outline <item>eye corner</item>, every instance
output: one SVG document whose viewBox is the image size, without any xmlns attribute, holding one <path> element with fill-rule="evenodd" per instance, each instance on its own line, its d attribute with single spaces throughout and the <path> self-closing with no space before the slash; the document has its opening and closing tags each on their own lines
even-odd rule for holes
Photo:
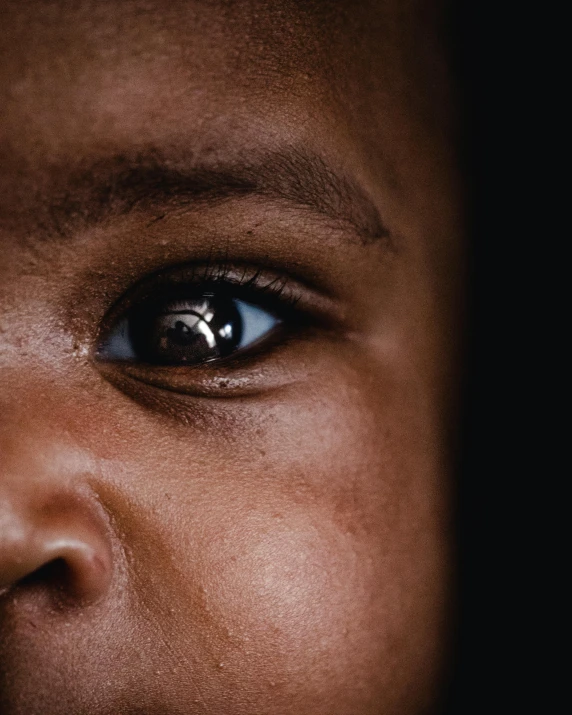
<svg viewBox="0 0 572 715">
<path fill-rule="evenodd" d="M 94 353 L 95 360 L 102 362 L 136 361 L 137 357 L 132 345 L 129 333 L 129 315 L 123 315 L 115 325 L 111 324 L 108 329 L 101 332 Z"/>
</svg>

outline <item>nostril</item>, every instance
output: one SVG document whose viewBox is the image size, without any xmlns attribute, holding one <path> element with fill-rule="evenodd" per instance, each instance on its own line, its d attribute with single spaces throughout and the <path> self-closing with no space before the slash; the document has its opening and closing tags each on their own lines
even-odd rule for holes
<svg viewBox="0 0 572 715">
<path fill-rule="evenodd" d="M 70 569 L 63 558 L 57 558 L 43 565 L 24 577 L 19 582 L 19 587 L 25 589 L 29 588 L 33 589 L 39 587 L 43 588 L 47 587 L 53 591 L 68 590 L 70 581 Z"/>
<path fill-rule="evenodd" d="M 108 591 L 112 576 L 112 557 L 111 544 L 104 523 L 93 515 L 89 518 L 76 509 L 76 513 L 56 513 L 51 520 L 35 520 L 12 517 L 10 528 L 0 529 L 0 592 L 35 592 L 70 604 L 85 605 L 101 600 Z"/>
<path fill-rule="evenodd" d="M 71 564 L 63 557 L 58 557 L 44 564 L 19 580 L 10 590 L 22 593 L 40 593 L 51 598 L 53 606 L 62 605 L 71 606 L 75 604 L 80 605 L 87 601 L 93 601 L 92 592 L 86 589 L 82 579 L 75 571 L 75 565 Z"/>
<path fill-rule="evenodd" d="M 60 606 L 70 605 L 76 600 L 71 569 L 64 558 L 55 558 L 29 573 L 13 584 L 5 591 L 13 595 L 33 597 L 35 601 L 48 599 L 51 607 L 59 610 Z"/>
<path fill-rule="evenodd" d="M 16 593 L 37 593 L 50 598 L 54 604 L 81 605 L 98 601 L 106 594 L 109 577 L 107 565 L 95 555 L 91 559 L 83 553 L 79 558 L 74 553 L 56 557 L 29 571 L 4 589 L 0 589 L 0 594 L 9 592 Z"/>
</svg>

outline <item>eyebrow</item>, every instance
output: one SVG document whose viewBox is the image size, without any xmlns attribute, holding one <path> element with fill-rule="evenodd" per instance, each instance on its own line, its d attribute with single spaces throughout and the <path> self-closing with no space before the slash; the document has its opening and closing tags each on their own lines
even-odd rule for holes
<svg viewBox="0 0 572 715">
<path fill-rule="evenodd" d="M 228 161 L 197 161 L 177 153 L 170 156 L 156 149 L 149 148 L 131 155 L 126 154 L 110 156 L 71 172 L 53 172 L 58 178 L 42 201 L 45 209 L 41 224 L 45 233 L 70 236 L 80 229 L 99 224 L 108 219 L 140 210 L 154 210 L 158 219 L 174 208 L 197 210 L 232 199 L 257 197 L 326 218 L 352 231 L 363 244 L 390 239 L 390 232 L 384 224 L 376 205 L 357 181 L 342 172 L 336 171 L 318 155 L 305 150 L 295 149 Z"/>
</svg>

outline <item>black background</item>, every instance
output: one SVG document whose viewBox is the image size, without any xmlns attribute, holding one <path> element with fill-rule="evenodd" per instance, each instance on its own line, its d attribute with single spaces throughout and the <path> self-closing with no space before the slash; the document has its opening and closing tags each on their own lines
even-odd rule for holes
<svg viewBox="0 0 572 715">
<path fill-rule="evenodd" d="M 553 52 L 560 44 L 558 28 L 566 23 L 550 4 L 529 6 L 524 3 L 450 2 L 449 23 L 450 46 L 463 108 L 463 155 L 468 194 L 469 280 L 468 340 L 462 441 L 458 473 L 458 522 L 460 609 L 454 676 L 446 710 L 451 715 L 566 712 L 566 700 L 556 705 L 556 661 L 566 662 L 552 648 L 553 619 L 554 582 L 565 561 L 552 568 L 548 564 L 556 538 L 550 535 L 557 502 L 563 500 L 566 468 L 553 469 L 555 414 L 549 406 L 553 390 L 562 389 L 555 361 L 555 334 L 566 327 L 563 321 L 551 327 L 558 301 L 553 294 L 558 264 L 565 264 L 565 232 L 558 228 L 554 207 L 559 202 L 556 176 L 549 166 L 564 148 L 557 133 L 555 98 L 568 85 L 555 75 L 564 74 Z"/>
</svg>

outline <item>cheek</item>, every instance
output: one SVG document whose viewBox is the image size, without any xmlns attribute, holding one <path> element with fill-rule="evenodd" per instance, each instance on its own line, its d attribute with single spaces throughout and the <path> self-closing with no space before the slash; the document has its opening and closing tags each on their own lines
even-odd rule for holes
<svg viewBox="0 0 572 715">
<path fill-rule="evenodd" d="M 139 622 L 141 643 L 152 643 L 157 659 L 190 667 L 204 697 L 224 711 L 232 697 L 234 712 L 290 712 L 294 701 L 299 713 L 338 713 L 399 712 L 427 694 L 440 663 L 442 617 L 446 598 L 446 546 L 443 542 L 445 499 L 431 420 L 418 409 L 410 410 L 411 400 L 403 391 L 388 386 L 378 404 L 362 397 L 367 391 L 348 389 L 348 394 L 290 395 L 290 399 L 268 404 L 256 417 L 251 411 L 226 417 L 228 428 L 213 436 L 212 429 L 185 432 L 186 438 L 164 437 L 152 452 L 139 440 L 127 451 L 135 458 L 128 477 L 113 477 L 118 489 L 99 490 L 118 519 L 131 561 L 134 620 Z"/>
<path fill-rule="evenodd" d="M 363 706 L 379 692 L 380 682 L 388 677 L 392 664 L 385 663 L 385 673 L 380 673 L 380 654 L 387 639 L 393 647 L 395 624 L 381 617 L 381 608 L 375 595 L 377 576 L 371 553 L 351 536 L 340 532 L 324 509 L 303 507 L 279 498 L 258 499 L 253 495 L 247 505 L 220 499 L 218 506 L 209 508 L 208 518 L 180 524 L 185 536 L 177 533 L 167 542 L 167 526 L 156 521 L 151 528 L 162 535 L 162 550 L 157 552 L 158 538 L 153 539 L 155 563 L 150 563 L 151 554 L 134 539 L 130 544 L 138 559 L 137 610 L 153 614 L 143 641 L 151 639 L 155 649 L 165 649 L 163 667 L 174 651 L 191 670 L 203 693 L 219 713 L 226 702 L 227 712 L 291 712 L 292 703 L 298 702 L 297 713 L 351 712 L 358 702 Z M 141 571 L 153 574 L 145 578 Z"/>
<path fill-rule="evenodd" d="M 285 683 L 289 680 L 288 674 L 295 673 L 312 661 L 331 669 L 331 657 L 347 635 L 350 626 L 359 627 L 360 618 L 355 619 L 364 603 L 368 579 L 367 568 L 357 564 L 358 555 L 355 546 L 341 535 L 321 513 L 313 514 L 292 505 L 283 504 L 281 513 L 272 514 L 255 508 L 240 523 L 230 524 L 227 532 L 212 542 L 212 550 L 205 551 L 206 563 L 205 582 L 220 617 L 232 624 L 232 628 L 254 640 L 255 646 L 243 649 L 246 653 L 261 648 L 259 655 L 271 656 L 266 666 Z M 344 651 L 337 653 L 343 661 Z"/>
</svg>

